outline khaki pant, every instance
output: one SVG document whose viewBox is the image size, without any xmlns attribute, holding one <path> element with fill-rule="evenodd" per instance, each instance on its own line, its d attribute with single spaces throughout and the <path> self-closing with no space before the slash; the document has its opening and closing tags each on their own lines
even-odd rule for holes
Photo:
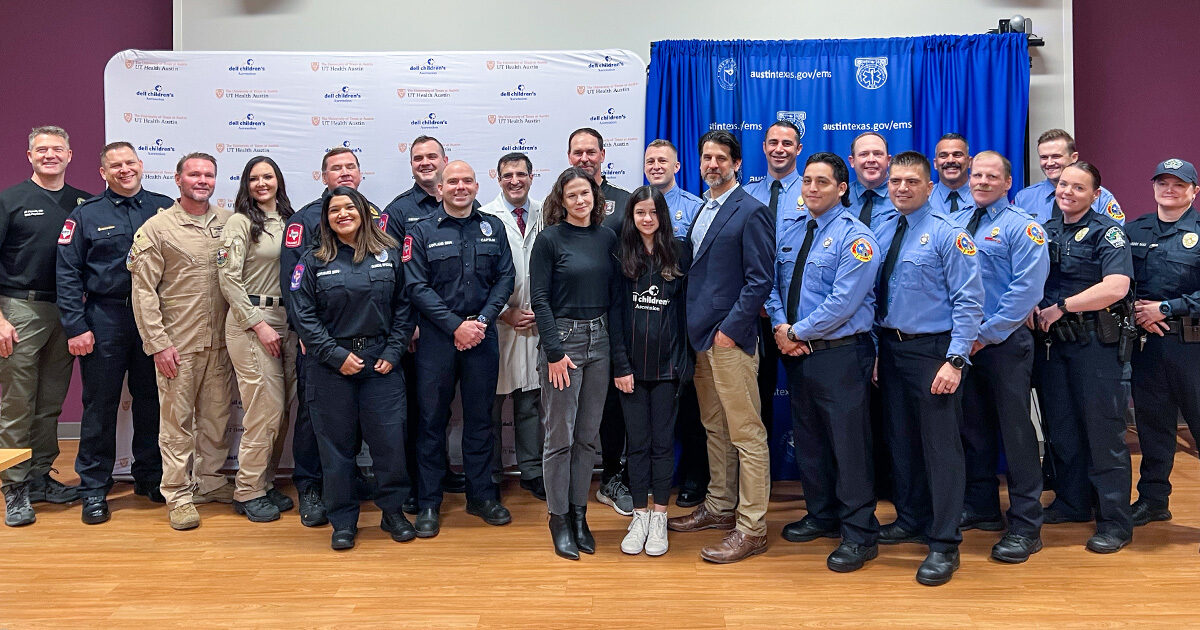
<svg viewBox="0 0 1200 630">
<path fill-rule="evenodd" d="M 30 459 L 4 471 L 1 476 L 5 488 L 47 474 L 59 453 L 57 437 L 57 424 L 68 389 L 74 362 L 68 351 L 66 337 L 60 321 L 60 313 L 55 303 L 27 300 L 0 296 L 0 309 L 16 330 L 18 339 L 9 358 L 0 358 L 0 448 L 29 448 L 33 451 Z"/>
<path fill-rule="evenodd" d="M 697 353 L 694 380 L 703 424 L 706 430 L 710 477 L 705 507 L 714 514 L 727 514 L 736 509 L 736 527 L 746 535 L 761 536 L 766 534 L 765 515 L 769 501 L 770 475 L 767 433 L 760 417 L 760 402 L 757 386 L 758 356 L 747 354 L 738 348 L 724 348 L 713 346 L 709 350 Z"/>
<path fill-rule="evenodd" d="M 288 329 L 284 307 L 259 307 L 266 322 L 280 335 L 281 357 L 272 357 L 260 342 L 255 331 L 241 329 L 231 311 L 226 323 L 226 339 L 229 356 L 236 374 L 244 413 L 242 419 L 243 433 L 240 442 L 234 499 L 242 503 L 263 496 L 271 488 L 287 434 L 290 408 L 297 395 L 295 363 L 297 344 L 296 334 Z"/>
<path fill-rule="evenodd" d="M 191 501 L 194 493 L 209 493 L 227 482 L 220 472 L 229 451 L 224 438 L 231 416 L 231 372 L 226 348 L 211 349 L 182 354 L 177 376 L 171 380 L 157 373 L 160 404 L 160 423 L 159 440 L 163 465 L 161 488 L 169 510 Z"/>
</svg>

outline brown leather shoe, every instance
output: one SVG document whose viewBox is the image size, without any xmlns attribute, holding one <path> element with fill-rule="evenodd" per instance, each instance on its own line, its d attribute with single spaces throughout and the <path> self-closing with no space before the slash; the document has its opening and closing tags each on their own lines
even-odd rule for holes
<svg viewBox="0 0 1200 630">
<path fill-rule="evenodd" d="M 678 517 L 669 518 L 667 522 L 668 529 L 680 532 L 690 532 L 708 529 L 718 529 L 729 530 L 735 527 L 735 514 L 719 515 L 709 512 L 703 503 L 690 514 Z"/>
<path fill-rule="evenodd" d="M 767 549 L 767 536 L 753 536 L 747 535 L 736 529 L 727 534 L 720 543 L 706 547 L 701 550 L 701 557 L 707 561 L 720 564 L 724 564 L 736 562 L 758 554 L 764 553 Z"/>
</svg>

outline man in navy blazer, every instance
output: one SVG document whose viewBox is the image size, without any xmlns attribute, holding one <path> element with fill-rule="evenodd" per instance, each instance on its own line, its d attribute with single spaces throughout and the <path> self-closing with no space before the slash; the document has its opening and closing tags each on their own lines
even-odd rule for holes
<svg viewBox="0 0 1200 630">
<path fill-rule="evenodd" d="M 770 474 L 767 433 L 761 421 L 757 382 L 758 315 L 772 287 L 776 220 L 769 209 L 739 187 L 736 176 L 741 164 L 741 147 L 733 135 L 725 131 L 709 131 L 700 140 L 702 175 L 710 188 L 687 236 L 693 251 L 693 262 L 688 273 L 687 305 L 688 335 L 697 357 L 694 380 L 707 437 L 710 477 L 707 499 L 693 513 L 667 521 L 674 531 L 696 531 L 709 528 L 731 530 L 724 540 L 701 550 L 702 559 L 719 563 L 732 563 L 763 552 L 767 549 L 765 515 L 769 496 Z"/>
</svg>

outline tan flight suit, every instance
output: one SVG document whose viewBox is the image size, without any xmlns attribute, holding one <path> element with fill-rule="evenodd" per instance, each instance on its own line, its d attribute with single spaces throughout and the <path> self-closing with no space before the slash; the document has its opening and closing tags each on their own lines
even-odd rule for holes
<svg viewBox="0 0 1200 630">
<path fill-rule="evenodd" d="M 133 279 L 132 306 L 145 352 L 151 355 L 174 346 L 181 358 L 177 376 L 171 380 L 157 373 L 161 413 L 159 439 L 163 465 L 161 488 L 169 510 L 192 501 L 192 495 L 210 493 L 226 483 L 220 472 L 228 452 L 224 436 L 231 417 L 231 372 L 223 331 L 227 303 L 218 286 L 217 253 L 224 241 L 223 229 L 232 212 L 213 206 L 202 216 L 190 216 L 178 203 L 151 218 L 136 232 L 127 262 Z"/>
<path fill-rule="evenodd" d="M 220 288 L 229 304 L 225 327 L 226 342 L 237 378 L 244 412 L 234 499 L 242 503 L 262 496 L 271 488 L 286 436 L 290 409 L 297 395 L 295 364 L 297 341 L 296 334 L 289 329 L 285 309 L 280 303 L 279 265 L 285 225 L 278 213 L 269 212 L 257 244 L 251 241 L 251 221 L 243 214 L 234 214 L 225 225 L 224 244 L 217 256 Z M 259 341 L 252 327 L 264 321 L 280 335 L 281 357 L 273 357 Z"/>
</svg>

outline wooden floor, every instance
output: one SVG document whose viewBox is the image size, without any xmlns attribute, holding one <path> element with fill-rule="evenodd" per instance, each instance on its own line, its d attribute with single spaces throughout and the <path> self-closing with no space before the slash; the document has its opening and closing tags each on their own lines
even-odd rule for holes
<svg viewBox="0 0 1200 630">
<path fill-rule="evenodd" d="M 0 528 L 0 628 L 333 627 L 358 628 L 788 628 L 792 627 L 917 628 L 986 627 L 1022 628 L 1197 627 L 1200 621 L 1200 469 L 1194 456 L 1180 452 L 1174 473 L 1173 520 L 1138 528 L 1132 546 L 1107 557 L 1087 552 L 1082 545 L 1093 529 L 1091 524 L 1047 526 L 1042 533 L 1047 548 L 1024 565 L 1008 566 L 987 559 L 997 534 L 975 531 L 965 532 L 962 567 L 949 584 L 935 589 L 916 584 L 914 574 L 926 551 L 916 544 L 881 548 L 880 557 L 858 572 L 845 575 L 828 572 L 824 560 L 837 541 L 790 544 L 778 538 L 782 525 L 803 515 L 796 483 L 776 484 L 769 513 L 771 549 L 764 555 L 735 565 L 717 566 L 699 560 L 699 548 L 720 538 L 720 531 L 670 535 L 671 552 L 660 558 L 624 556 L 618 548 L 628 520 L 593 502 L 589 515 L 600 551 L 575 563 L 554 557 L 546 527 L 545 507 L 509 480 L 503 490 L 515 522 L 495 529 L 464 513 L 462 495 L 447 495 L 440 536 L 398 545 L 377 527 L 380 513 L 372 506 L 361 515 L 359 544 L 353 551 L 336 553 L 328 548 L 330 528 L 304 529 L 294 509 L 275 523 L 251 524 L 224 505 L 200 505 L 203 524 L 198 530 L 177 533 L 168 527 L 165 509 L 132 494 L 130 485 L 119 483 L 110 499 L 114 519 L 100 527 L 81 524 L 78 506 L 37 505 L 38 522 L 26 528 Z M 75 445 L 66 441 L 57 467 L 70 482 Z M 879 508 L 880 521 L 891 521 L 891 505 Z"/>
</svg>

